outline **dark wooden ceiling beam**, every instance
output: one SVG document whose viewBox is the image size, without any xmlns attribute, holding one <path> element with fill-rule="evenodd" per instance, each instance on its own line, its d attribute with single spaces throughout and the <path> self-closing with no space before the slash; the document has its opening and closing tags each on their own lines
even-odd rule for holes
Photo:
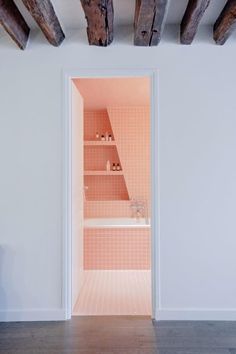
<svg viewBox="0 0 236 354">
<path fill-rule="evenodd" d="M 54 46 L 58 46 L 61 44 L 65 37 L 59 21 L 57 17 L 52 4 L 50 0 L 22 0 L 24 4 L 41 29 L 48 41 Z"/>
<path fill-rule="evenodd" d="M 228 0 L 220 15 L 219 16 L 214 25 L 213 32 L 213 37 L 216 43 L 216 44 L 223 45 L 227 40 L 232 33 L 236 28 L 236 0 Z"/>
<path fill-rule="evenodd" d="M 113 29 L 114 17 L 113 0 L 81 0 L 81 2 L 85 15 L 87 22 L 87 32 L 88 40 L 90 45 L 105 46 L 109 45 L 113 40 Z"/>
<path fill-rule="evenodd" d="M 30 30 L 30 29 L 24 19 L 14 2 L 13 0 L 0 0 L 0 23 L 4 28 L 6 31 L 14 41 L 19 47 L 19 48 L 23 50 L 26 46 L 28 41 Z"/>
<path fill-rule="evenodd" d="M 163 29 L 164 25 L 164 21 L 167 10 L 168 4 L 168 0 L 136 0 L 135 14 L 134 23 L 134 45 L 139 46 L 151 46 L 156 45 L 160 42 Z"/>
<path fill-rule="evenodd" d="M 197 32 L 198 27 L 203 16 L 206 10 L 209 5 L 211 0 L 189 0 L 188 4 L 181 23 L 180 30 L 180 42 L 183 44 L 191 44 Z"/>
</svg>

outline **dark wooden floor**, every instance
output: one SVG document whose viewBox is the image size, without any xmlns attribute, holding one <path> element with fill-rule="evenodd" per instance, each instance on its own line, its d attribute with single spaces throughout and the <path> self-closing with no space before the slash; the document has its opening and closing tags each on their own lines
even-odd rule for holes
<svg viewBox="0 0 236 354">
<path fill-rule="evenodd" d="M 236 322 L 165 322 L 153 323 L 150 319 L 143 317 L 75 317 L 72 321 L 62 322 L 0 323 L 0 353 L 9 354 L 13 353 L 20 354 L 96 354 L 190 354 L 236 354 Z"/>
</svg>

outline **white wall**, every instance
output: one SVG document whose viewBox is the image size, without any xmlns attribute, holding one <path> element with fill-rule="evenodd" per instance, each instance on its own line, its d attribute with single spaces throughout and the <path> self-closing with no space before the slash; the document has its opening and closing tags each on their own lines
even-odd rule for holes
<svg viewBox="0 0 236 354">
<path fill-rule="evenodd" d="M 33 40 L 25 52 L 18 51 L 5 36 L 1 36 L 0 49 L 0 269 L 0 319 L 56 319 L 64 316 L 61 291 L 62 281 L 62 124 L 63 119 L 62 104 L 63 95 L 62 84 L 62 70 L 70 68 L 155 68 L 159 70 L 159 103 L 160 228 L 160 307 L 159 318 L 197 318 L 236 319 L 236 259 L 235 254 L 236 238 L 235 208 L 236 192 L 236 121 L 235 117 L 236 107 L 235 91 L 236 85 L 235 56 L 236 46 L 232 39 L 223 47 L 218 47 L 202 36 L 191 47 L 178 45 L 171 33 L 167 33 L 163 42 L 156 48 L 141 48 L 132 46 L 130 37 L 125 35 L 108 48 L 89 47 L 85 37 L 79 33 L 72 33 L 64 44 L 58 49 L 51 47 L 39 36 L 33 34 Z"/>
</svg>

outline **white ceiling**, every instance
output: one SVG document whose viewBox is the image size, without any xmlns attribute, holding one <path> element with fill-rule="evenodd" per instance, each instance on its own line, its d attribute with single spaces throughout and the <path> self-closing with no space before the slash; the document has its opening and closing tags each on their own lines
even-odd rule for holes
<svg viewBox="0 0 236 354">
<path fill-rule="evenodd" d="M 54 7 L 62 25 L 64 29 L 72 29 L 83 28 L 86 24 L 83 11 L 81 7 L 80 0 L 52 0 Z M 125 25 L 132 24 L 133 20 L 135 4 L 135 0 L 113 0 L 115 12 L 115 25 Z M 180 23 L 187 4 L 189 0 L 170 0 L 170 2 L 166 24 L 178 24 Z M 202 20 L 202 24 L 213 24 L 221 11 L 227 0 L 212 0 Z M 36 27 L 34 20 L 30 17 L 25 8 L 22 4 L 22 0 L 14 0 L 32 29 Z"/>
</svg>

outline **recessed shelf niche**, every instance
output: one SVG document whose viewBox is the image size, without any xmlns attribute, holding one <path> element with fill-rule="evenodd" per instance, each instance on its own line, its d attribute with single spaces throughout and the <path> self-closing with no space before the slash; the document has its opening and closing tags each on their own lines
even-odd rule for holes
<svg viewBox="0 0 236 354">
<path fill-rule="evenodd" d="M 86 191 L 86 200 L 91 201 L 98 201 L 121 200 L 129 200 L 127 189 L 125 184 L 124 177 L 119 175 L 114 177 L 114 175 L 110 176 L 102 175 L 104 176 L 93 176 L 85 176 L 85 184 L 88 188 Z"/>
<path fill-rule="evenodd" d="M 119 163 L 121 167 L 122 166 L 121 162 L 119 158 L 116 146 L 109 146 L 111 145 L 103 146 L 97 145 L 91 146 L 89 145 L 84 147 L 84 171 L 90 170 L 99 171 L 106 170 L 106 164 L 109 159 L 110 162 L 112 166 L 112 163 Z"/>
<path fill-rule="evenodd" d="M 84 117 L 84 184 L 86 187 L 86 201 L 98 201 L 121 200 L 129 200 L 129 196 L 122 168 L 122 161 L 120 161 L 115 139 L 107 111 L 93 111 L 85 112 Z M 120 165 L 122 171 L 106 171 L 106 164 L 109 159 L 112 168 L 113 163 Z M 106 132 L 112 136 L 112 141 L 103 141 L 96 139 L 96 132 L 99 136 L 107 134 Z"/>
</svg>

